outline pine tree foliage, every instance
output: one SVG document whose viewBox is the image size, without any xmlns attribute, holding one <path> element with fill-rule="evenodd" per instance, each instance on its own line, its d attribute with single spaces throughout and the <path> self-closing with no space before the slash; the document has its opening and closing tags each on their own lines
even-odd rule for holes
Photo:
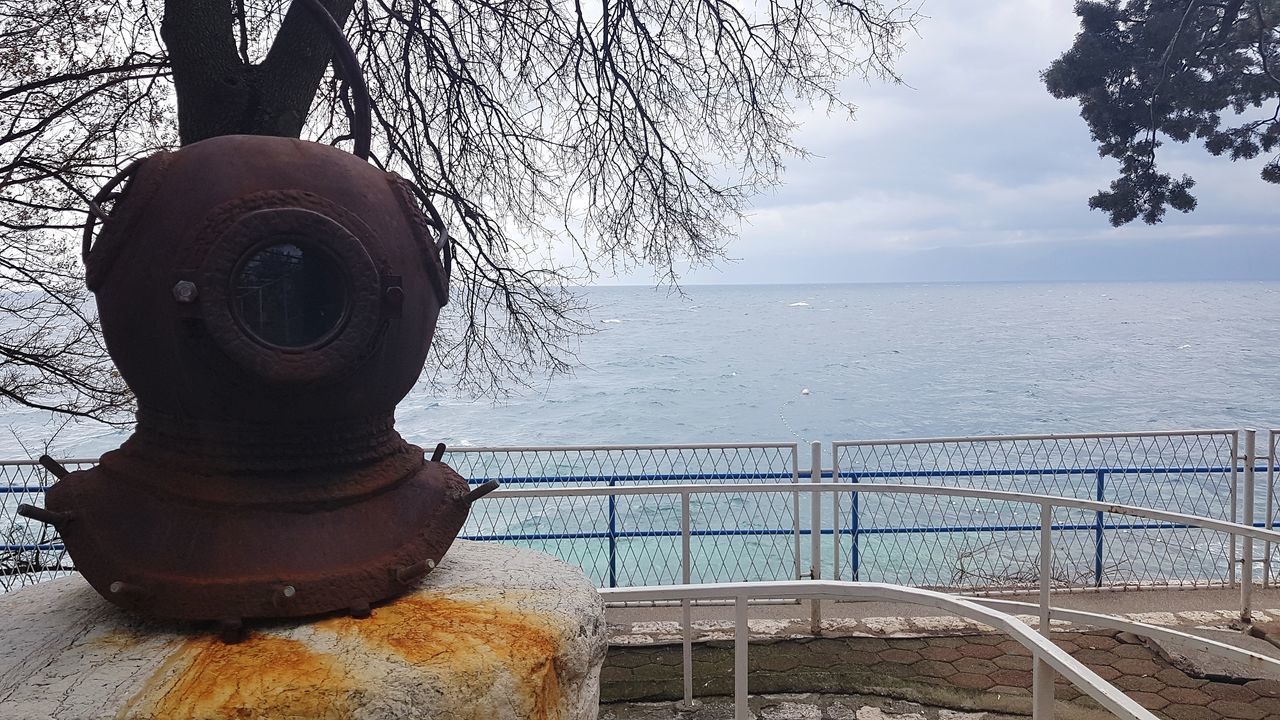
<svg viewBox="0 0 1280 720">
<path fill-rule="evenodd" d="M 1280 0 L 1125 0 L 1081 0 L 1075 8 L 1083 26 L 1072 47 L 1043 72 L 1044 83 L 1055 97 L 1076 99 L 1101 155 L 1119 161 L 1119 177 L 1088 200 L 1091 208 L 1105 212 L 1116 227 L 1140 218 L 1151 225 L 1161 221 L 1168 207 L 1187 213 L 1195 208 L 1194 179 L 1184 174 L 1176 178 L 1158 168 L 1157 152 L 1165 138 L 1184 143 L 1197 140 L 1213 155 L 1239 160 L 1277 152 L 1280 141 Z M 1260 170 L 1263 181 L 1280 183 L 1280 156 L 1272 156 Z"/>
</svg>

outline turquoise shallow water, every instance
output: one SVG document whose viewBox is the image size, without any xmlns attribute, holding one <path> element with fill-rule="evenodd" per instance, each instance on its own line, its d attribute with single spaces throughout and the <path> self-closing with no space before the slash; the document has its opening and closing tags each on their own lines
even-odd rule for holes
<svg viewBox="0 0 1280 720">
<path fill-rule="evenodd" d="M 400 432 L 420 444 L 472 445 L 827 440 L 860 438 L 1280 425 L 1280 343 L 1280 283 L 995 284 L 692 286 L 682 296 L 646 287 L 588 288 L 596 334 L 581 339 L 577 352 L 581 365 L 571 376 L 529 378 L 530 388 L 504 401 L 474 400 L 415 391 L 398 408 Z M 37 453 L 55 430 L 41 414 L 9 410 L 0 417 L 0 457 L 24 457 L 23 444 Z M 94 456 L 119 444 L 124 433 L 89 423 L 65 427 L 52 443 L 56 455 Z"/>
</svg>

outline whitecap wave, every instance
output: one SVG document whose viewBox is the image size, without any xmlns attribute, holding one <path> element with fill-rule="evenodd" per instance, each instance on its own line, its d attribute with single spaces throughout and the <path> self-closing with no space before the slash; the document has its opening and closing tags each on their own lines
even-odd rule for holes
<svg viewBox="0 0 1280 720">
<path fill-rule="evenodd" d="M 788 305 L 788 307 L 809 307 L 809 303 L 805 302 L 795 302 Z"/>
</svg>

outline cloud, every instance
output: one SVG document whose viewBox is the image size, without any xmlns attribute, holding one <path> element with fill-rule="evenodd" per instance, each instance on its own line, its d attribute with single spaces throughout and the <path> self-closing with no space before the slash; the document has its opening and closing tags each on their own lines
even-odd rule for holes
<svg viewBox="0 0 1280 720">
<path fill-rule="evenodd" d="M 1110 228 L 1105 215 L 1088 210 L 1086 199 L 1116 176 L 1114 162 L 1099 156 L 1075 104 L 1051 98 L 1039 79 L 1040 72 L 1069 47 L 1079 27 L 1070 0 L 993 0 L 986 2 L 952 1 L 927 3 L 925 21 L 898 66 L 909 87 L 846 81 L 845 92 L 858 106 L 855 120 L 802 107 L 797 141 L 814 156 L 790 162 L 782 186 L 757 198 L 729 252 L 738 262 L 686 274 L 689 282 L 751 282 L 1070 279 L 1280 277 L 1280 239 L 1270 240 L 1280 222 L 1277 188 L 1257 178 L 1263 160 L 1238 163 L 1210 156 L 1200 147 L 1170 143 L 1161 150 L 1165 171 L 1196 176 L 1200 207 L 1189 216 L 1172 211 L 1161 225 Z M 621 281 L 646 282 L 644 274 L 624 276 Z"/>
</svg>

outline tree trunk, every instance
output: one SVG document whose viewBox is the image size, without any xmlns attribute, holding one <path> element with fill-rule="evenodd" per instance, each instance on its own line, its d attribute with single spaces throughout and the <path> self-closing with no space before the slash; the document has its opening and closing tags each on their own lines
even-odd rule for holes
<svg viewBox="0 0 1280 720">
<path fill-rule="evenodd" d="M 238 53 L 236 39 L 236 13 L 231 0 L 166 0 L 162 37 L 169 52 L 177 95 L 180 141 L 184 145 L 215 136 L 234 134 L 253 134 L 298 137 L 332 55 L 332 46 L 322 27 L 297 0 L 290 7 L 266 58 L 260 64 L 247 63 Z M 354 0 L 321 0 L 340 26 L 344 25 L 354 5 Z"/>
</svg>

